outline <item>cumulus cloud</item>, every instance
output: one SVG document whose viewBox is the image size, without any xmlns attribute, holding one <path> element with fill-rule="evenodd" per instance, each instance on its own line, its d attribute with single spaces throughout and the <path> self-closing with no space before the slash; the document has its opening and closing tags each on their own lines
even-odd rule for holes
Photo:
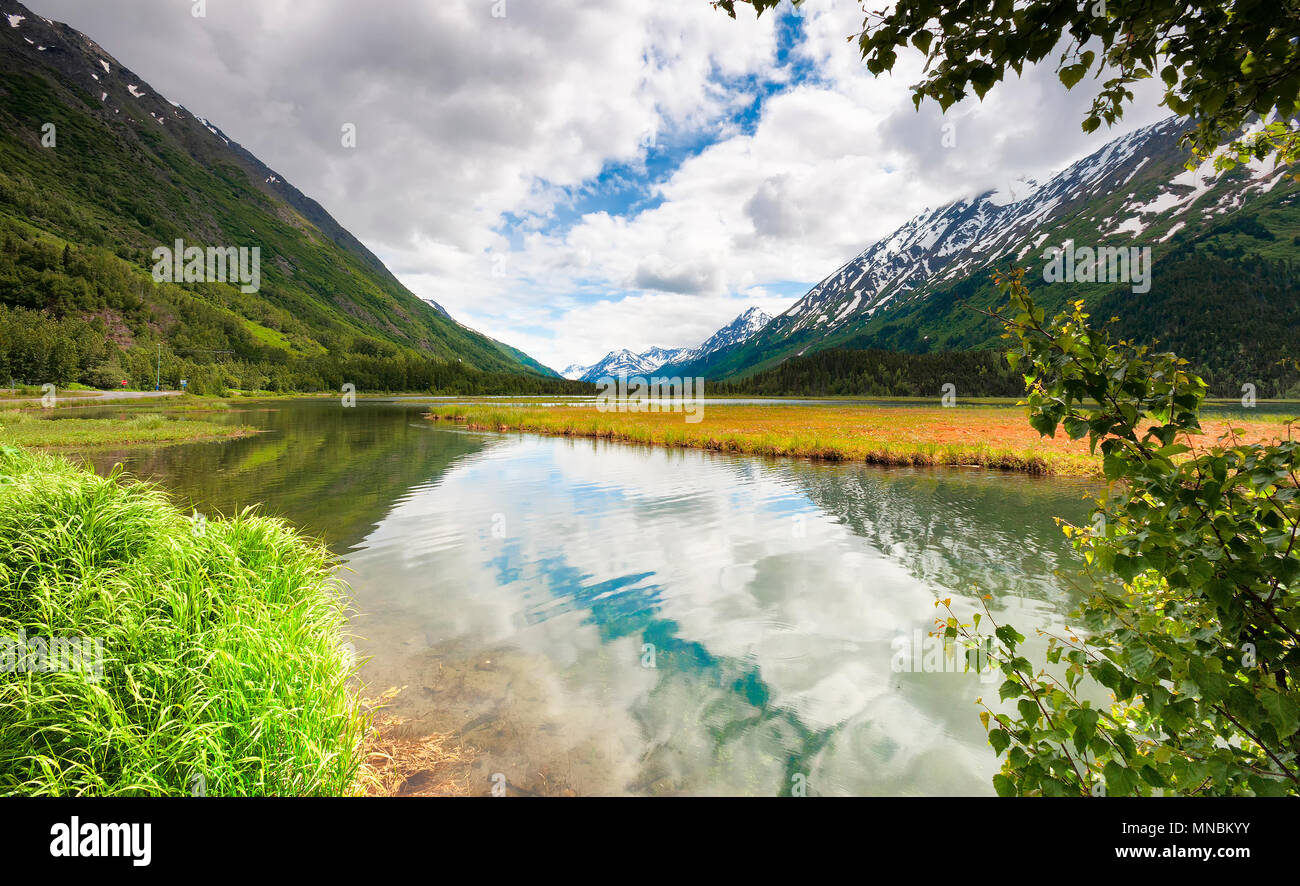
<svg viewBox="0 0 1300 886">
<path fill-rule="evenodd" d="M 872 78 L 843 39 L 862 25 L 858 0 L 828 0 L 807 8 L 784 68 L 778 62 L 778 16 L 732 21 L 702 0 L 462 0 L 389 2 L 361 6 L 342 0 L 223 0 L 206 3 L 207 17 L 193 18 L 190 4 L 142 0 L 87 5 L 83 0 L 31 0 L 33 10 L 84 31 L 164 95 L 212 121 L 321 204 L 377 253 L 414 292 L 440 302 L 462 321 L 554 365 L 593 361 L 613 347 L 693 346 L 752 302 L 774 313 L 870 243 L 923 209 L 1027 174 L 1042 178 L 1119 133 L 1105 130 L 1086 137 L 1078 128 L 1091 95 L 1063 90 L 1049 67 L 999 85 L 982 104 L 970 98 L 941 115 L 931 104 L 914 111 L 907 86 L 921 77 L 918 58 L 903 54 L 893 74 Z M 635 198 L 579 209 L 601 183 L 631 185 Z M 1162 117 L 1149 86 L 1125 122 L 1126 130 Z M 742 118 L 761 92 L 774 88 L 753 121 Z M 677 162 L 648 176 L 652 158 L 665 152 Z M 340 129 L 355 123 L 357 148 L 342 147 Z M 942 142 L 944 124 L 954 126 L 955 148 Z"/>
<path fill-rule="evenodd" d="M 634 282 L 638 288 L 687 294 L 707 293 L 715 287 L 715 269 L 707 265 L 690 266 L 667 262 L 662 256 L 655 256 L 647 262 L 638 267 Z"/>
</svg>

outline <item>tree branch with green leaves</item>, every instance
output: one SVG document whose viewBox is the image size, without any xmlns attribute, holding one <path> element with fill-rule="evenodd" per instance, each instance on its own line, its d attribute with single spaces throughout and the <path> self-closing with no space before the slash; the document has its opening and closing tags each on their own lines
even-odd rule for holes
<svg viewBox="0 0 1300 886">
<path fill-rule="evenodd" d="M 968 644 L 988 645 L 1005 678 L 999 692 L 1002 703 L 1015 702 L 1014 714 L 986 707 L 981 714 L 992 747 L 1004 760 L 994 786 L 1002 795 L 1261 795 L 1300 794 L 1300 641 L 1300 609 L 1297 605 L 1300 443 L 1292 439 L 1243 445 L 1233 431 L 1208 446 L 1194 446 L 1206 385 L 1179 357 L 1123 341 L 1112 344 L 1106 331 L 1092 328 L 1081 301 L 1048 322 L 1023 285 L 1023 270 L 996 277 L 1009 302 L 999 313 L 1010 345 L 1008 360 L 1024 374 L 1030 423 L 1044 435 L 1083 438 L 1101 455 L 1108 484 L 1087 528 L 1065 525 L 1092 581 L 1069 638 L 1048 635 L 1046 662 L 1038 669 L 1018 650 L 1025 638 L 1011 625 L 996 625 L 992 638 L 950 617 L 945 633 Z M 1094 704 L 1085 688 L 1110 690 L 1110 705 Z"/>
</svg>

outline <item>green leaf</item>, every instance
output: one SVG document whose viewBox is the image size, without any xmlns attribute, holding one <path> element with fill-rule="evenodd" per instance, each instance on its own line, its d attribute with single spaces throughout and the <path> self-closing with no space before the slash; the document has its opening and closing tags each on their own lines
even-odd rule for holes
<svg viewBox="0 0 1300 886">
<path fill-rule="evenodd" d="M 1062 83 L 1069 89 L 1079 82 L 1086 73 L 1088 69 L 1082 64 L 1074 64 L 1061 69 L 1059 73 L 1059 77 Z"/>
<path fill-rule="evenodd" d="M 1020 634 L 1010 625 L 1001 625 L 995 631 L 995 635 L 1010 651 L 1014 651 L 1017 644 L 1024 641 L 1024 636 Z"/>
<path fill-rule="evenodd" d="M 1095 731 L 1099 716 L 1097 712 L 1090 708 L 1078 708 L 1069 713 L 1068 718 L 1075 728 L 1073 740 L 1076 748 L 1080 753 L 1084 752 Z"/>
<path fill-rule="evenodd" d="M 1291 697 L 1275 691 L 1265 690 L 1260 695 L 1259 699 L 1277 733 L 1279 738 L 1285 739 L 1295 733 L 1300 726 L 1296 701 Z"/>
<path fill-rule="evenodd" d="M 1125 459 L 1119 456 L 1107 453 L 1103 459 L 1103 469 L 1104 475 L 1107 480 L 1113 481 L 1118 479 L 1126 474 L 1128 470 L 1128 465 Z"/>
<path fill-rule="evenodd" d="M 988 734 L 988 742 L 993 749 L 996 755 L 1001 756 L 1004 751 L 1009 747 L 1011 740 L 1009 733 L 1001 728 L 990 730 Z"/>
<path fill-rule="evenodd" d="M 1106 782 L 1107 795 L 1113 797 L 1130 795 L 1136 786 L 1133 772 L 1113 760 L 1106 763 L 1103 771 Z"/>
<path fill-rule="evenodd" d="M 1200 690 L 1204 701 L 1210 703 L 1221 701 L 1227 693 L 1228 687 L 1228 681 L 1222 672 L 1220 663 L 1214 659 L 1205 659 L 1194 657 L 1188 660 L 1189 673 L 1192 679 Z"/>
</svg>

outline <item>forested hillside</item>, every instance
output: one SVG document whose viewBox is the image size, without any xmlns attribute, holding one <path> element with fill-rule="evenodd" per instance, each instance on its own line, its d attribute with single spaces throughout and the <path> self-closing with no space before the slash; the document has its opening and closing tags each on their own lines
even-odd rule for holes
<svg viewBox="0 0 1300 886">
<path fill-rule="evenodd" d="M 67 26 L 48 22 L 8 0 L 0 5 L 17 22 L 0 29 L 0 382 L 117 384 L 153 387 L 159 354 L 164 386 L 188 378 L 191 390 L 213 394 L 225 389 L 311 390 L 334 387 L 340 377 L 366 388 L 424 388 L 426 382 L 476 389 L 494 372 L 520 376 L 518 390 L 578 390 L 518 351 L 469 329 L 407 291 L 368 250 L 320 207 L 207 122 L 165 99 L 88 38 Z M 221 282 L 154 282 L 152 251 L 179 241 L 196 247 L 261 248 L 260 287 L 255 293 Z"/>
<path fill-rule="evenodd" d="M 345 382 L 363 391 L 434 391 L 448 393 L 580 393 L 592 386 L 531 372 L 480 369 L 457 359 L 432 359 L 413 349 L 362 334 L 335 340 L 335 347 L 309 346 L 296 333 L 302 321 L 268 305 L 260 323 L 247 317 L 249 303 L 227 308 L 224 303 L 253 298 L 227 286 L 198 299 L 181 286 L 155 285 L 143 272 L 104 248 L 74 245 L 35 233 L 11 219 L 0 217 L 0 385 L 52 383 L 61 387 L 75 382 L 100 387 L 118 387 L 123 380 L 135 388 L 152 388 L 159 373 L 164 387 L 176 387 L 183 378 L 192 392 L 216 395 L 232 389 L 283 391 L 337 390 Z"/>
<path fill-rule="evenodd" d="M 955 397 L 1014 397 L 1023 393 L 1024 386 L 1022 376 L 1010 368 L 999 351 L 951 351 L 921 354 L 876 349 L 856 350 L 836 348 L 790 359 L 776 367 L 742 379 L 709 385 L 709 391 L 720 395 L 888 396 L 941 398 L 945 385 L 952 384 Z"/>
<path fill-rule="evenodd" d="M 1258 398 L 1300 398 L 1300 271 L 1293 262 L 1236 254 L 1236 250 L 1186 247 L 1170 255 L 1161 267 L 1161 287 L 1143 295 L 1119 285 L 1087 305 L 1098 327 L 1107 328 L 1115 341 L 1125 339 L 1174 352 L 1192 361 L 1209 384 L 1212 397 L 1240 397 L 1246 384 L 1254 385 Z M 952 290 L 935 295 L 924 305 L 897 312 L 876 334 L 848 340 L 844 346 L 806 354 L 745 377 L 710 383 L 710 392 L 743 395 L 833 395 L 938 397 L 943 383 L 954 383 L 959 396 L 1019 396 L 1023 391 L 1023 380 L 1002 361 L 999 339 L 983 311 L 997 304 L 991 288 L 965 281 Z M 956 319 L 950 338 L 937 344 L 922 337 L 908 320 L 937 301 Z M 927 350 L 954 342 L 985 346 L 977 350 Z M 869 346 L 881 340 L 893 351 Z M 1029 289 L 1042 292 L 1041 280 Z"/>
</svg>

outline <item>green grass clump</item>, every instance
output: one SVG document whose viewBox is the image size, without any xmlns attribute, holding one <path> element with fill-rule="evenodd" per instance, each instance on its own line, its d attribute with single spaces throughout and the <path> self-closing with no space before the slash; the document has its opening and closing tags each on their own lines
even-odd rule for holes
<svg viewBox="0 0 1300 886">
<path fill-rule="evenodd" d="M 128 481 L 117 472 L 105 479 L 56 457 L 0 445 L 0 637 L 100 638 L 103 650 L 101 672 L 34 672 L 0 665 L 0 795 L 189 795 L 199 786 L 210 795 L 334 795 L 353 791 L 366 724 L 351 686 L 355 665 L 345 643 L 345 606 L 332 580 L 333 560 L 323 546 L 306 540 L 280 521 L 245 512 L 230 520 L 195 521 L 181 512 L 156 486 Z"/>
<path fill-rule="evenodd" d="M 0 412 L 0 445 L 52 448 L 65 447 L 107 447 L 143 444 L 161 445 L 202 440 L 211 440 L 241 437 L 251 432 L 251 428 L 192 418 L 169 420 L 163 415 L 155 413 L 131 414 L 124 418 L 85 419 L 81 418 L 51 419 L 42 413 L 27 412 Z"/>
<path fill-rule="evenodd" d="M 143 430 L 152 430 L 163 426 L 166 420 L 163 415 L 155 413 L 146 413 L 134 415 L 128 420 L 135 428 Z"/>
</svg>

